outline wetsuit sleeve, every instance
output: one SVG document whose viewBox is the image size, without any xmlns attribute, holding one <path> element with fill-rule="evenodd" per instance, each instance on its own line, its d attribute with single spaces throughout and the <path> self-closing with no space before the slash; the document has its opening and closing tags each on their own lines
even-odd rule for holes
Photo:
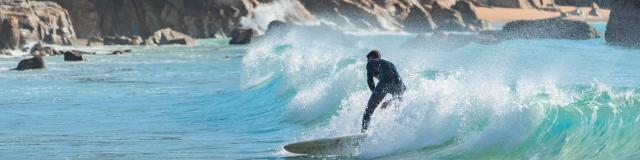
<svg viewBox="0 0 640 160">
<path fill-rule="evenodd" d="M 373 67 L 371 63 L 368 63 L 366 67 L 367 69 L 367 82 L 368 86 L 372 92 L 374 90 L 375 86 L 373 78 L 374 77 L 373 73 L 374 75 Z"/>
</svg>

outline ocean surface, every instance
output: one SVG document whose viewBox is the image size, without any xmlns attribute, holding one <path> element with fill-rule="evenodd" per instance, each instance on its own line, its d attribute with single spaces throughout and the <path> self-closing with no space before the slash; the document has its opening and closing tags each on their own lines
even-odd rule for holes
<svg viewBox="0 0 640 160">
<path fill-rule="evenodd" d="M 308 33 L 298 30 L 281 36 L 269 38 L 249 46 L 229 46 L 226 39 L 202 39 L 194 46 L 133 47 L 119 46 L 75 49 L 97 51 L 98 55 L 88 55 L 88 62 L 64 62 L 62 56 L 46 57 L 47 69 L 20 72 L 7 70 L 15 67 L 22 57 L 0 57 L 0 159 L 303 159 L 307 158 L 358 159 L 378 158 L 385 159 L 640 159 L 640 50 L 608 46 L 603 38 L 583 41 L 565 40 L 513 40 L 494 45 L 471 44 L 457 49 L 439 49 L 439 44 L 426 44 L 427 49 L 408 49 L 401 44 L 416 36 L 407 34 L 353 34 L 342 36 L 320 33 Z M 376 111 L 372 119 L 369 137 L 353 156 L 313 157 L 296 155 L 283 151 L 282 146 L 295 141 L 359 133 L 361 118 L 370 93 L 366 85 L 365 54 L 372 49 L 380 49 L 384 59 L 394 62 L 408 88 L 405 98 L 396 108 Z M 132 53 L 118 56 L 106 54 L 118 49 L 133 49 Z M 602 33 L 606 24 L 594 23 Z"/>
</svg>

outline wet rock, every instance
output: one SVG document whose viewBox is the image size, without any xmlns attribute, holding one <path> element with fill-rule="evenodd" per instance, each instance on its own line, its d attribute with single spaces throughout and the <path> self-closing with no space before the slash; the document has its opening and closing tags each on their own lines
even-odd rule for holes
<svg viewBox="0 0 640 160">
<path fill-rule="evenodd" d="M 510 22 L 504 25 L 503 29 L 500 33 L 501 37 L 505 39 L 561 39 L 582 40 L 598 38 L 599 34 L 594 27 L 585 22 L 573 20 L 565 19 L 558 17 L 556 18 L 537 20 L 522 20 Z"/>
<path fill-rule="evenodd" d="M 191 37 L 185 34 L 175 31 L 170 28 L 165 28 L 155 32 L 152 36 L 148 37 L 145 42 L 148 45 L 165 45 L 176 44 L 189 45 L 193 45 L 195 44 L 195 40 Z"/>
<path fill-rule="evenodd" d="M 257 31 L 254 29 L 248 28 L 237 28 L 233 30 L 231 34 L 231 39 L 229 43 L 229 44 L 236 45 L 244 44 L 248 44 L 255 40 L 255 39 L 258 35 Z"/>
<path fill-rule="evenodd" d="M 18 68 L 12 69 L 14 70 L 18 70 L 20 71 L 34 69 L 40 69 L 45 68 L 45 63 L 43 58 L 41 57 L 43 56 L 36 55 L 31 58 L 20 61 L 17 67 Z"/>
<path fill-rule="evenodd" d="M 608 44 L 617 45 L 627 46 L 632 47 L 640 47 L 640 8 L 640 1 L 636 0 L 619 0 L 611 3 L 611 13 L 607 25 L 606 33 L 605 34 L 605 38 Z"/>
<path fill-rule="evenodd" d="M 6 19 L 5 18 L 3 22 L 2 20 L 2 25 L 0 31 L 0 49 L 19 50 L 20 48 L 21 32 L 20 34 L 19 22 L 17 18 L 13 17 L 10 17 Z"/>
<path fill-rule="evenodd" d="M 64 53 L 64 61 L 83 61 L 85 60 L 82 54 L 77 52 L 72 51 L 68 51 Z"/>
</svg>

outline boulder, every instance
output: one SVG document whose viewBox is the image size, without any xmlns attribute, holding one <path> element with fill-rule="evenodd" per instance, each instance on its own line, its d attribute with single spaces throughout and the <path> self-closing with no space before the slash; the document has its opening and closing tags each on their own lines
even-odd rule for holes
<svg viewBox="0 0 640 160">
<path fill-rule="evenodd" d="M 592 16 L 598 17 L 602 16 L 602 13 L 601 13 L 599 5 L 597 3 L 593 2 L 591 5 L 591 10 L 589 11 L 589 15 Z"/>
<path fill-rule="evenodd" d="M 195 44 L 195 40 L 191 37 L 183 33 L 178 32 L 173 30 L 170 28 L 165 28 L 155 32 L 154 34 L 146 39 L 145 42 L 148 45 L 165 45 L 176 44 L 189 45 L 193 45 Z"/>
<path fill-rule="evenodd" d="M 18 70 L 20 71 L 34 69 L 40 69 L 45 68 L 45 63 L 42 57 L 43 56 L 36 55 L 31 58 L 20 61 L 17 67 L 18 68 L 12 69 L 14 70 Z"/>
<path fill-rule="evenodd" d="M 455 10 L 446 7 L 441 4 L 437 1 L 436 1 L 432 3 L 432 8 L 431 13 L 435 22 L 438 27 L 439 30 L 458 31 L 467 31 L 467 29 L 462 17 L 461 13 Z"/>
<path fill-rule="evenodd" d="M 247 28 L 237 28 L 233 30 L 231 34 L 231 39 L 229 43 L 229 44 L 236 45 L 244 44 L 248 44 L 255 40 L 255 39 L 258 35 L 257 31 L 255 29 Z"/>
<path fill-rule="evenodd" d="M 17 18 L 13 17 L 10 17 L 2 21 L 2 25 L 0 31 L 0 49 L 19 50 L 20 48 L 21 32 L 20 34 L 19 22 Z"/>
<path fill-rule="evenodd" d="M 64 53 L 64 61 L 83 61 L 85 60 L 82 54 L 77 52 L 72 51 L 68 51 Z"/>
<path fill-rule="evenodd" d="M 636 0 L 619 0 L 611 3 L 611 13 L 607 25 L 606 33 L 605 34 L 605 38 L 608 44 L 625 46 L 634 47 L 640 47 L 640 1 Z"/>
<path fill-rule="evenodd" d="M 594 27 L 585 22 L 573 20 L 565 19 L 559 17 L 555 18 L 538 20 L 521 20 L 510 22 L 504 25 L 503 30 L 499 33 L 501 38 L 508 39 L 561 39 L 582 40 L 598 38 L 599 34 Z"/>
<path fill-rule="evenodd" d="M 463 21 L 467 26 L 471 30 L 484 30 L 488 28 L 488 24 L 483 20 L 482 20 L 478 17 L 475 5 L 470 1 L 464 0 L 466 1 L 460 1 L 456 2 L 454 6 L 452 6 L 452 9 L 458 11 L 461 15 L 463 19 Z"/>
</svg>

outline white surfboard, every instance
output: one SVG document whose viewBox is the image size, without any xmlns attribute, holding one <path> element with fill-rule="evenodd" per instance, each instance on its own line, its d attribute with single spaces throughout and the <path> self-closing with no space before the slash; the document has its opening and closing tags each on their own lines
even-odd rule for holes
<svg viewBox="0 0 640 160">
<path fill-rule="evenodd" d="M 348 155 L 355 154 L 360 146 L 368 135 L 366 134 L 357 134 L 355 135 L 347 136 L 331 138 L 325 138 L 307 141 L 303 141 L 290 144 L 284 146 L 284 149 L 289 152 L 298 154 L 317 155 Z"/>
</svg>

